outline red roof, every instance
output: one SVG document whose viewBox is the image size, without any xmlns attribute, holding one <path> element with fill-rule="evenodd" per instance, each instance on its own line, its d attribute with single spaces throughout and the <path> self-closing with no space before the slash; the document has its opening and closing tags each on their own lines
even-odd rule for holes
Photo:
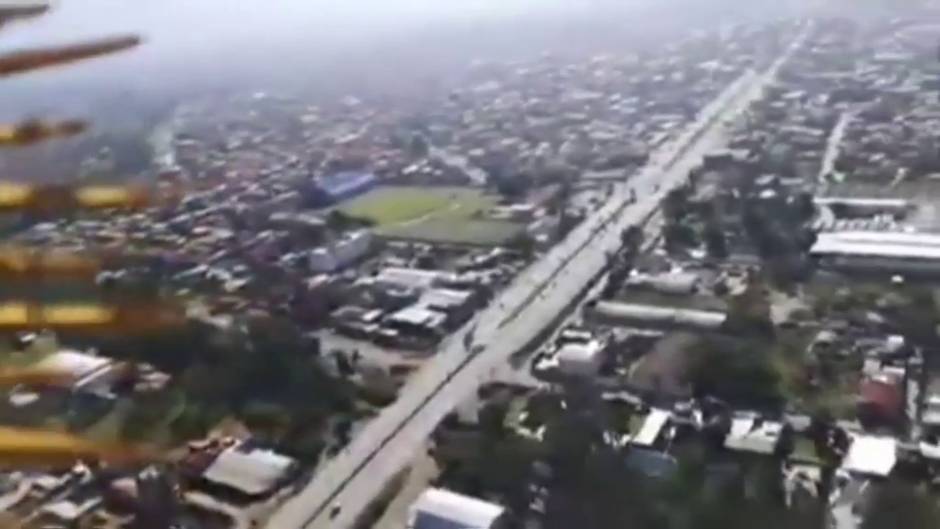
<svg viewBox="0 0 940 529">
<path fill-rule="evenodd" d="M 899 385 L 884 381 L 868 379 L 861 383 L 859 391 L 860 399 L 860 403 L 865 406 L 871 407 L 881 415 L 886 417 L 893 418 L 901 414 L 904 401 L 902 392 Z"/>
</svg>

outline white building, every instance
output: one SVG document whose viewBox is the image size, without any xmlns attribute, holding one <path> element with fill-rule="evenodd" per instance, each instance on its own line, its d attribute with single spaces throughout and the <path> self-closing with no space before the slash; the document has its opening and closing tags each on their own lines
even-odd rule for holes
<svg viewBox="0 0 940 529">
<path fill-rule="evenodd" d="M 294 459 L 268 450 L 256 448 L 247 448 L 243 445 L 235 445 L 221 452 L 203 474 L 202 478 L 211 483 L 229 488 L 250 497 L 260 497 L 272 492 L 287 481 L 297 467 Z"/>
<path fill-rule="evenodd" d="M 810 254 L 819 260 L 820 266 L 837 269 L 868 271 L 881 271 L 897 274 L 911 273 L 918 274 L 940 274 L 940 235 L 921 233 L 847 231 L 819 233 L 816 243 L 810 248 Z"/>
<path fill-rule="evenodd" d="M 606 301 L 598 301 L 589 311 L 589 315 L 600 322 L 614 325 L 668 328 L 680 327 L 715 331 L 719 330 L 726 320 L 726 314 L 719 312 L 650 305 L 645 305 Z"/>
<path fill-rule="evenodd" d="M 646 289 L 665 294 L 678 295 L 691 295 L 695 293 L 698 288 L 701 281 L 697 274 L 689 272 L 672 272 L 661 274 L 651 274 L 637 273 L 630 276 L 626 281 L 626 286 L 641 289 Z"/>
<path fill-rule="evenodd" d="M 739 414 L 732 418 L 731 428 L 724 441 L 724 445 L 728 450 L 751 452 L 766 455 L 770 455 L 775 452 L 782 438 L 784 427 L 781 422 L 763 420 L 755 414 Z"/>
<path fill-rule="evenodd" d="M 556 355 L 558 368 L 561 373 L 572 376 L 589 377 L 597 375 L 602 361 L 603 344 L 597 340 L 592 340 L 585 343 L 568 343 L 562 346 L 558 351 Z"/>
<path fill-rule="evenodd" d="M 373 235 L 370 230 L 359 230 L 345 235 L 331 244 L 313 249 L 308 255 L 308 265 L 311 271 L 319 273 L 332 272 L 343 268 L 366 255 L 372 247 Z"/>
<path fill-rule="evenodd" d="M 831 208 L 840 208 L 846 210 L 855 215 L 872 215 L 883 214 L 902 215 L 907 213 L 914 208 L 913 204 L 907 200 L 890 198 L 846 197 L 816 197 L 813 201 L 816 206 Z"/>
<path fill-rule="evenodd" d="M 866 476 L 886 477 L 890 474 L 897 462 L 897 442 L 896 438 L 859 434 L 854 434 L 849 450 L 842 463 L 840 469 L 851 473 Z"/>
<path fill-rule="evenodd" d="M 664 429 L 667 425 L 672 415 L 670 411 L 654 408 L 649 413 L 639 431 L 630 440 L 631 444 L 642 447 L 652 447 L 660 437 Z"/>
<path fill-rule="evenodd" d="M 422 291 L 438 286 L 444 285 L 455 282 L 458 278 L 455 274 L 438 270 L 415 269 L 411 268 L 395 267 L 386 267 L 379 271 L 374 280 L 375 283 L 386 288 L 397 288 L 414 289 Z"/>
<path fill-rule="evenodd" d="M 430 488 L 422 493 L 409 509 L 407 529 L 497 529 L 505 511 L 502 506 L 442 489 Z"/>
<path fill-rule="evenodd" d="M 113 384 L 123 373 L 123 365 L 109 358 L 71 350 L 61 350 L 45 358 L 36 365 L 37 368 L 66 375 L 70 389 L 87 391 L 97 393 L 109 393 Z"/>
</svg>

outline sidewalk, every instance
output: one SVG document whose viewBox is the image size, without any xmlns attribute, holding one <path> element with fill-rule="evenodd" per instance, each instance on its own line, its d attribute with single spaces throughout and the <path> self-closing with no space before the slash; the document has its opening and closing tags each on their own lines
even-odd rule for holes
<svg viewBox="0 0 940 529">
<path fill-rule="evenodd" d="M 433 458 L 422 451 L 411 467 L 404 484 L 395 498 L 391 501 L 379 520 L 373 525 L 372 529 L 406 529 L 408 509 L 411 505 L 429 485 L 431 481 L 437 476 L 439 471 Z"/>
</svg>

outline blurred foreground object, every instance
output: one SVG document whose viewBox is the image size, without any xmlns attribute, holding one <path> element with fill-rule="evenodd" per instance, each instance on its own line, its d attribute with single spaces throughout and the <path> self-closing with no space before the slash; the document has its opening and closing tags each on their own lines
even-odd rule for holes
<svg viewBox="0 0 940 529">
<path fill-rule="evenodd" d="M 131 446 L 97 443 L 59 432 L 4 427 L 0 427 L 0 466 L 21 468 L 26 467 L 69 467 L 80 461 L 87 462 L 102 462 L 121 465 L 147 463 L 161 459 L 160 454 L 147 448 Z"/>
<path fill-rule="evenodd" d="M 180 189 L 173 187 L 151 187 L 140 185 L 96 185 L 74 186 L 53 184 L 49 185 L 36 185 L 7 182 L 0 182 L 0 212 L 23 211 L 34 213 L 60 215 L 67 212 L 77 210 L 114 209 L 138 209 L 173 204 L 181 198 Z"/>
<path fill-rule="evenodd" d="M 44 14 L 48 11 L 50 6 L 46 3 L 40 2 L 34 3 L 26 3 L 0 4 L 0 27 L 10 22 L 17 20 L 31 18 Z"/>
<path fill-rule="evenodd" d="M 29 120 L 18 124 L 10 125 L 0 125 L 0 146 L 28 146 L 49 139 L 66 137 L 78 134 L 87 129 L 87 124 L 79 120 L 72 120 L 54 123 L 50 123 L 37 120 Z"/>
<path fill-rule="evenodd" d="M 110 54 L 137 46 L 142 40 L 136 36 L 119 36 L 68 45 L 27 50 L 15 51 L 0 55 L 0 77 L 8 76 L 57 65 L 67 64 L 89 58 Z"/>
<path fill-rule="evenodd" d="M 73 376 L 69 373 L 48 368 L 34 367 L 24 367 L 22 368 L 0 368 L 0 386 L 7 387 L 19 385 L 42 386 L 56 386 L 65 384 L 73 381 Z"/>
<path fill-rule="evenodd" d="M 0 245 L 0 281 L 9 280 L 23 280 L 39 282 L 47 280 L 72 280 L 86 282 L 94 282 L 102 271 L 111 268 L 139 265 L 155 258 L 155 254 L 143 252 L 127 252 L 110 249 L 97 249 L 84 252 L 80 254 L 73 251 L 62 249 L 54 249 L 46 250 L 34 247 L 11 245 Z"/>
<path fill-rule="evenodd" d="M 6 246 L 0 246 L 0 280 L 9 279 L 26 279 L 38 281 L 48 278 L 89 280 L 93 280 L 104 266 L 104 259 L 97 257 L 90 257 L 60 250 L 45 251 L 33 248 Z"/>
<path fill-rule="evenodd" d="M 37 332 L 44 329 L 49 329 L 60 332 L 78 334 L 127 336 L 128 335 L 146 335 L 164 332 L 182 326 L 186 320 L 185 311 L 181 308 L 167 303 L 129 306 L 98 303 L 63 303 L 45 304 L 29 301 L 0 303 L 0 333 L 30 331 Z"/>
</svg>

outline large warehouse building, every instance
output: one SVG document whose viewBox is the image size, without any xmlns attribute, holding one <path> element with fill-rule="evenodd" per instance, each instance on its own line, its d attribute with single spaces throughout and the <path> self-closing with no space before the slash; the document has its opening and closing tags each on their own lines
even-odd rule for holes
<svg viewBox="0 0 940 529">
<path fill-rule="evenodd" d="M 940 274 L 940 235 L 923 233 L 849 231 L 820 233 L 816 242 L 810 250 L 810 254 L 817 259 L 821 267 L 826 268 L 877 273 L 928 275 Z"/>
</svg>

